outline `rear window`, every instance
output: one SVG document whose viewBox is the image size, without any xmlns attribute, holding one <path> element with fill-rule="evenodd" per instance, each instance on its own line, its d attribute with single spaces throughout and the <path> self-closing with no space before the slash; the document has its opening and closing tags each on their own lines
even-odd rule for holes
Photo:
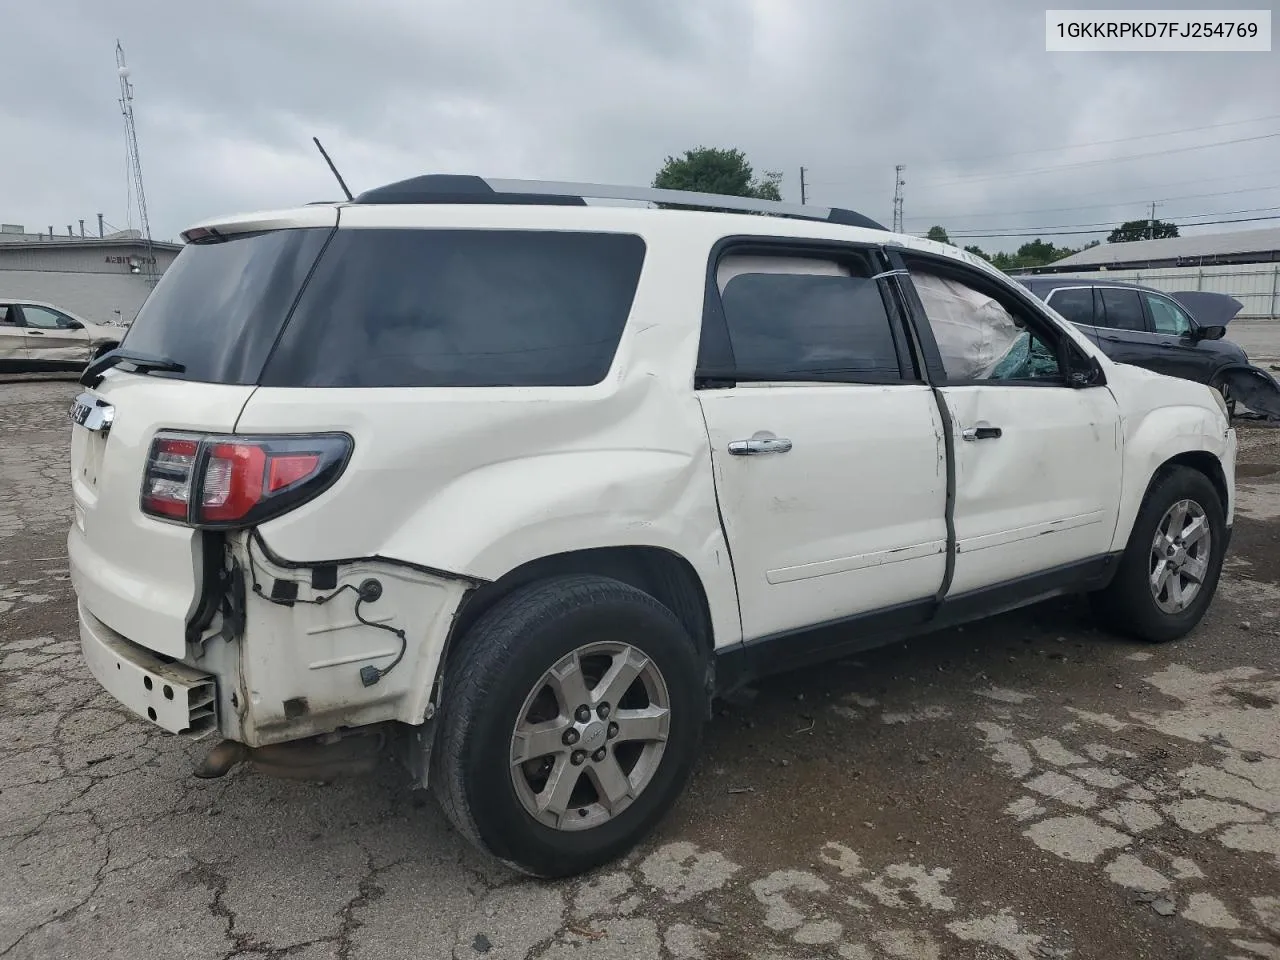
<svg viewBox="0 0 1280 960">
<path fill-rule="evenodd" d="M 180 378 L 195 381 L 232 384 L 256 383 L 295 298 L 332 229 L 308 228 L 237 235 L 222 242 L 190 244 L 184 247 L 145 302 L 122 342 L 130 350 L 167 357 L 186 365 Z"/>
<path fill-rule="evenodd" d="M 636 291 L 645 251 L 643 240 L 633 235 L 544 231 L 349 229 L 336 232 L 262 376 L 263 385 L 315 387 L 427 387 L 582 386 L 601 382 L 611 366 Z"/>
</svg>

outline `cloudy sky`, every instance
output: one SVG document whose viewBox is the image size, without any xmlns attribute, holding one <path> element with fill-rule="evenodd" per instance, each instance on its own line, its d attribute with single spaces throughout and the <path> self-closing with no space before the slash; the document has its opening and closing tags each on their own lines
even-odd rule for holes
<svg viewBox="0 0 1280 960">
<path fill-rule="evenodd" d="M 219 0 L 215 3 L 3 0 L 6 89 L 0 100 L 0 219 L 38 231 L 104 215 L 116 227 L 128 224 L 125 147 L 113 48 L 122 40 L 131 71 L 152 235 L 165 239 L 205 216 L 335 198 L 339 192 L 309 139 L 319 135 L 354 191 L 427 171 L 646 185 L 667 156 L 701 144 L 742 148 L 758 171 L 782 170 L 784 197 L 799 200 L 799 168 L 806 167 L 811 202 L 848 206 L 889 222 L 895 162 L 905 164 L 907 229 L 919 233 L 938 222 L 953 233 L 1003 231 L 1006 237 L 975 240 L 989 250 L 1014 248 L 1035 230 L 1076 246 L 1093 237 L 1064 232 L 1146 215 L 1154 199 L 1159 217 L 1221 219 L 1280 214 L 1280 54 L 1046 54 L 1044 5 L 1018 0 L 375 0 Z M 1275 221 L 1203 228 L 1216 231 L 1280 224 Z"/>
</svg>

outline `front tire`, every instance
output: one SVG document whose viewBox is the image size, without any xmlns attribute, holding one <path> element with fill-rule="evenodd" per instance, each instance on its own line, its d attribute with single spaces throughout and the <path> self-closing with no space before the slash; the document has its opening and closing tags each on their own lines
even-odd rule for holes
<svg viewBox="0 0 1280 960">
<path fill-rule="evenodd" d="M 1230 387 L 1226 382 L 1224 377 L 1220 376 L 1215 378 L 1209 383 L 1210 388 L 1215 390 L 1221 394 L 1227 406 L 1227 415 L 1229 420 L 1235 418 L 1237 411 L 1237 402 L 1231 395 Z"/>
<path fill-rule="evenodd" d="M 676 616 L 651 596 L 619 581 L 597 576 L 565 576 L 525 586 L 500 601 L 469 629 L 446 673 L 430 782 L 445 812 L 457 829 L 493 856 L 526 873 L 546 878 L 574 875 L 616 859 L 646 836 L 677 800 L 694 766 L 706 707 L 705 662 Z"/>
<path fill-rule="evenodd" d="M 1101 620 L 1115 631 L 1149 642 L 1165 642 L 1182 637 L 1198 625 L 1213 598 L 1220 576 L 1226 544 L 1225 512 L 1216 488 L 1204 474 L 1184 466 L 1163 467 L 1154 479 L 1136 519 L 1119 568 L 1111 584 L 1092 598 Z"/>
</svg>

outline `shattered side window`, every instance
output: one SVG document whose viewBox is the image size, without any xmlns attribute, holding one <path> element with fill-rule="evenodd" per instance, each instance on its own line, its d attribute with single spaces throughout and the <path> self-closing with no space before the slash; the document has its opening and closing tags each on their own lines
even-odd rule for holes
<svg viewBox="0 0 1280 960">
<path fill-rule="evenodd" d="M 911 275 L 935 337 L 948 378 L 953 381 L 976 380 L 996 380 L 1005 381 L 1062 379 L 1060 365 L 1053 344 L 1047 342 L 997 300 L 959 281 L 923 270 L 913 269 Z"/>
</svg>

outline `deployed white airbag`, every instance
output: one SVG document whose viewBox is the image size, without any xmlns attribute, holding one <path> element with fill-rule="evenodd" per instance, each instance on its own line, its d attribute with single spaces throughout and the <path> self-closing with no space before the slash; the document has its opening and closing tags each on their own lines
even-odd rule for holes
<svg viewBox="0 0 1280 960">
<path fill-rule="evenodd" d="M 937 343 L 948 377 L 954 379 L 979 379 L 987 377 L 1015 345 L 1024 332 L 1005 308 L 992 298 L 961 283 L 930 273 L 912 271 L 912 279 L 922 301 Z"/>
</svg>

